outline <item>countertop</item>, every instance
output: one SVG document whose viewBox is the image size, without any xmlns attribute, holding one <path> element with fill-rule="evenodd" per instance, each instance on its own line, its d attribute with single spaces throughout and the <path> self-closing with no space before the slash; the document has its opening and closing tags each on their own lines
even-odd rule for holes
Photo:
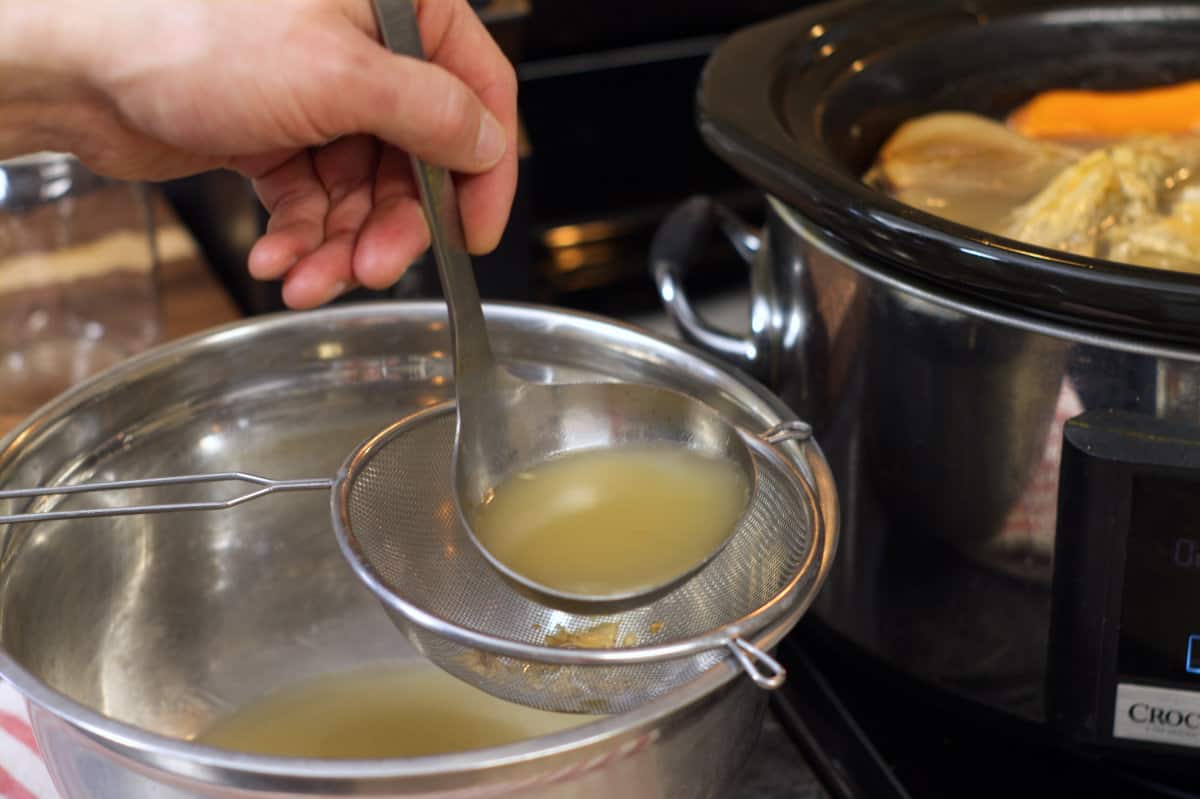
<svg viewBox="0 0 1200 799">
<path fill-rule="evenodd" d="M 162 342 L 178 339 L 240 318 L 241 314 L 231 297 L 209 269 L 195 242 L 163 199 L 156 197 L 155 205 L 156 231 L 160 257 L 159 282 L 163 316 Z M 0 414 L 0 435 L 4 435 L 24 418 L 21 414 Z"/>
</svg>

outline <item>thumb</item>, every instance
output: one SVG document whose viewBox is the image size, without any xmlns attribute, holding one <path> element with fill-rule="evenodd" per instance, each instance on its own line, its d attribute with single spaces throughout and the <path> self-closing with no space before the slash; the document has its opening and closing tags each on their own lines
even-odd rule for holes
<svg viewBox="0 0 1200 799">
<path fill-rule="evenodd" d="M 507 146 L 505 130 L 478 97 L 463 81 L 436 64 L 376 49 L 352 86 L 342 86 L 324 109 L 342 123 L 339 128 L 348 123 L 353 128 L 339 133 L 365 132 L 424 160 L 458 172 L 475 173 L 487 171 L 503 157 Z"/>
</svg>

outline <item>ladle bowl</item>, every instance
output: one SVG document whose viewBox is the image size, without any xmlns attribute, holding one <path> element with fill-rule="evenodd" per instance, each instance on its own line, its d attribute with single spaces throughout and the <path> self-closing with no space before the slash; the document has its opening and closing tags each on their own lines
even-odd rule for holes
<svg viewBox="0 0 1200 799">
<path fill-rule="evenodd" d="M 548 586 L 508 567 L 478 536 L 469 522 L 490 498 L 496 486 L 521 470 L 569 452 L 646 446 L 678 448 L 733 464 L 752 487 L 757 469 L 740 433 L 709 406 L 677 391 L 642 384 L 596 382 L 517 386 L 511 396 L 521 412 L 500 416 L 486 429 L 489 443 L 468 462 L 457 448 L 453 465 L 458 509 L 468 535 L 488 561 L 514 586 L 547 605 L 597 613 L 613 612 L 653 601 L 687 580 L 720 553 L 737 527 L 736 523 L 703 557 L 682 566 L 674 576 L 658 584 L 601 596 L 573 593 Z M 737 516 L 744 515 L 752 494 L 748 491 Z"/>
</svg>

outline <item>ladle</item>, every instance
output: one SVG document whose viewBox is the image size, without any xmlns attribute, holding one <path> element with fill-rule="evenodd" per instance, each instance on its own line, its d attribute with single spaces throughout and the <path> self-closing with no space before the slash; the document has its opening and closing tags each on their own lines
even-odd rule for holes
<svg viewBox="0 0 1200 799">
<path fill-rule="evenodd" d="M 591 595 L 564 592 L 528 579 L 496 558 L 472 530 L 472 518 L 507 478 L 569 452 L 626 446 L 674 446 L 731 463 L 743 473 L 748 490 L 743 514 L 753 498 L 759 469 L 742 432 L 706 404 L 681 393 L 656 386 L 617 382 L 539 384 L 518 379 L 496 361 L 490 343 L 449 171 L 412 158 L 412 168 L 431 233 L 433 249 L 449 309 L 457 397 L 452 472 L 456 510 L 465 532 L 489 563 L 520 590 L 553 607 L 591 613 L 610 613 L 649 603 L 683 583 L 719 554 L 741 523 L 738 519 L 706 555 L 684 565 L 666 581 L 622 593 Z M 7 490 L 0 491 L 0 501 L 197 484 L 240 483 L 252 486 L 246 493 L 224 499 L 0 514 L 0 524 L 153 513 L 227 509 L 278 492 L 331 490 L 339 497 L 348 490 L 345 466 L 337 478 L 277 480 L 238 471 Z M 411 0 L 375 0 L 382 40 L 396 53 L 424 58 L 415 13 Z M 402 436 L 421 435 L 420 425 L 434 423 L 437 415 L 419 413 L 398 421 L 351 453 L 347 463 L 355 464 L 384 437 L 402 450 L 414 440 Z M 767 443 L 809 434 L 806 425 L 791 422 L 765 434 Z M 397 527 L 429 524 L 424 517 L 396 521 Z M 371 498 L 392 486 L 384 480 L 372 486 Z"/>
<path fill-rule="evenodd" d="M 568 452 L 611 446 L 659 444 L 685 446 L 700 454 L 726 459 L 740 468 L 752 493 L 755 475 L 754 462 L 739 432 L 706 404 L 677 392 L 654 386 L 611 382 L 539 384 L 518 379 L 496 361 L 491 346 L 449 170 L 413 158 L 412 168 L 431 233 L 432 247 L 450 316 L 458 414 L 453 462 L 455 500 L 466 530 L 488 560 L 509 579 L 551 601 L 574 603 L 625 603 L 657 597 L 699 570 L 721 550 L 729 536 L 698 562 L 693 563 L 668 582 L 629 593 L 598 596 L 568 593 L 531 581 L 495 558 L 472 530 L 472 518 L 506 478 Z M 396 54 L 425 59 L 413 0 L 374 0 L 382 41 Z"/>
</svg>

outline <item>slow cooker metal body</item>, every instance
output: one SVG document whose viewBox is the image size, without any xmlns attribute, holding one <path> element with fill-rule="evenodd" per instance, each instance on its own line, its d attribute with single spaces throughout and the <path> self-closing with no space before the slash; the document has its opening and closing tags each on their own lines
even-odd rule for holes
<svg viewBox="0 0 1200 799">
<path fill-rule="evenodd" d="M 1194 582 L 1161 552 L 1151 555 L 1162 579 L 1130 579 L 1137 555 L 1128 524 L 1100 523 L 1079 509 L 1107 507 L 1110 497 L 1084 481 L 1080 497 L 1059 493 L 1064 436 L 1101 411 L 1128 420 L 1148 441 L 1169 425 L 1183 452 L 1200 429 L 1200 283 L 1194 277 L 1066 255 L 972 230 L 886 197 L 860 180 L 884 140 L 907 118 L 942 109 L 1002 116 L 1040 90 L 1059 87 L 1126 88 L 1200 77 L 1200 3 L 1128 3 L 1105 0 L 934 0 L 928 3 L 846 0 L 787 16 L 740 32 L 716 49 L 698 91 L 699 126 L 709 146 L 771 197 L 765 229 L 753 231 L 711 202 L 692 200 L 664 222 L 651 256 L 662 299 L 684 337 L 753 373 L 815 424 L 835 469 L 843 501 L 845 542 L 816 614 L 845 640 L 879 661 L 981 706 L 1053 729 L 1057 739 L 1190 764 L 1199 741 L 1133 719 L 1135 738 L 1117 740 L 1117 719 L 1131 709 L 1118 684 L 1132 661 L 1159 659 L 1143 681 L 1154 690 L 1170 687 L 1173 717 L 1185 718 L 1200 689 L 1200 618 L 1190 630 Z M 690 250 L 716 224 L 751 264 L 751 329 L 745 337 L 716 329 L 695 312 L 683 288 Z M 1147 640 L 1120 639 L 1133 602 L 1165 622 Z M 1109 516 L 1129 521 L 1129 498 Z"/>
<path fill-rule="evenodd" d="M 1080 663 L 1103 663 L 1113 657 L 1100 646 L 1053 646 L 1055 630 L 1085 621 L 1117 626 L 1104 609 L 1075 607 L 1070 593 L 1081 584 L 1103 584 L 1125 567 L 1121 560 L 1081 568 L 1079 551 L 1108 552 L 1107 533 L 1089 543 L 1086 529 L 1058 541 L 1059 474 L 1064 421 L 1098 410 L 1128 413 L 1132 418 L 1200 427 L 1200 350 L 1156 344 L 1059 325 L 974 300 L 878 267 L 836 245 L 796 211 L 772 198 L 762 235 L 741 226 L 708 202 L 695 202 L 668 219 L 653 256 L 664 302 L 684 337 L 756 372 L 815 424 L 831 463 L 843 506 L 843 540 L 828 581 L 813 608 L 816 617 L 869 656 L 964 699 L 1022 719 L 1078 733 L 1076 719 L 1056 719 L 1051 693 L 1080 678 Z M 703 219 L 718 220 L 751 258 L 751 332 L 745 339 L 707 326 L 680 289 L 687 270 L 684 243 L 704 230 Z M 1164 593 L 1158 600 L 1187 627 L 1187 597 Z"/>
</svg>

